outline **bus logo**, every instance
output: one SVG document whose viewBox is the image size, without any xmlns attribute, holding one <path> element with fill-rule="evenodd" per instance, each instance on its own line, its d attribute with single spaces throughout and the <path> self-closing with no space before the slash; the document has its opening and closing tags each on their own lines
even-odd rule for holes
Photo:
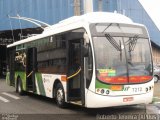
<svg viewBox="0 0 160 120">
<path fill-rule="evenodd" d="M 128 91 L 130 87 L 128 86 L 126 87 L 124 87 L 123 91 Z"/>
</svg>

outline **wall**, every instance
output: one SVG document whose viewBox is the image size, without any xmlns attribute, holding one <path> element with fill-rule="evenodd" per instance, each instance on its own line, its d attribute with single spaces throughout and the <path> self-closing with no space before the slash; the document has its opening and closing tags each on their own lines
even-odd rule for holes
<svg viewBox="0 0 160 120">
<path fill-rule="evenodd" d="M 147 28 L 149 32 L 151 40 L 153 41 L 160 46 L 160 32 L 157 27 L 151 19 L 150 17 L 144 9 L 138 0 L 117 0 L 118 4 L 117 9 L 118 12 L 123 14 L 123 13 L 127 16 L 131 18 L 134 22 L 141 23 L 145 25 L 146 25 Z"/>
<path fill-rule="evenodd" d="M 54 24 L 66 18 L 70 17 L 74 15 L 74 0 L 0 0 L 0 31 L 5 30 L 10 30 L 11 28 L 10 24 L 10 20 L 8 17 L 8 15 L 12 16 L 16 16 L 18 14 L 21 16 L 28 17 L 40 20 L 50 24 Z M 20 28 L 19 20 L 17 20 L 11 19 L 11 21 L 13 29 L 17 29 Z M 28 22 L 25 22 L 21 20 L 21 24 L 22 28 L 26 28 L 35 27 L 34 25 Z"/>
<path fill-rule="evenodd" d="M 160 47 L 156 45 L 156 44 L 152 42 L 152 49 L 153 59 L 153 63 L 159 65 L 160 65 Z"/>
</svg>

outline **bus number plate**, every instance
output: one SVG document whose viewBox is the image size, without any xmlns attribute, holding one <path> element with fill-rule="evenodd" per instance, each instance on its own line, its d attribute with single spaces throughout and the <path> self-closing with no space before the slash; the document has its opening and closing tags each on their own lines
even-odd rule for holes
<svg viewBox="0 0 160 120">
<path fill-rule="evenodd" d="M 137 93 L 138 92 L 142 92 L 142 87 L 137 87 L 139 88 L 132 88 L 133 92 Z"/>
</svg>

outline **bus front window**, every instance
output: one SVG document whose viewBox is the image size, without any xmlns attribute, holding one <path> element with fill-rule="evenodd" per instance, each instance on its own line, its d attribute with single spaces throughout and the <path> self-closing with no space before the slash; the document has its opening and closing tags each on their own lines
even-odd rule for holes
<svg viewBox="0 0 160 120">
<path fill-rule="evenodd" d="M 111 43 L 110 42 L 106 37 L 95 37 L 93 38 L 95 49 L 96 61 L 97 77 L 100 81 L 110 83 L 127 83 L 127 69 L 126 64 L 125 51 L 124 47 L 122 47 L 120 48 L 122 41 L 122 37 L 116 37 L 114 42 L 117 43 L 117 48 Z M 119 45 L 119 49 L 118 47 Z M 120 82 L 117 82 L 118 81 Z"/>
<path fill-rule="evenodd" d="M 150 49 L 147 48 L 149 48 L 148 39 L 140 38 L 139 38 L 135 36 L 136 37 L 129 38 L 129 40 L 125 42 L 126 52 L 126 54 L 128 66 L 129 82 L 131 83 L 144 82 L 151 79 L 152 71 L 151 62 L 151 58 Z M 128 42 L 129 41 L 131 42 Z"/>
<path fill-rule="evenodd" d="M 135 28 L 131 26 L 130 30 L 128 26 L 128 32 L 125 25 L 125 27 L 118 25 L 113 26 L 110 23 L 107 27 L 102 25 L 99 25 L 98 29 L 100 33 L 97 32 L 97 33 L 93 35 L 93 40 L 96 63 L 96 76 L 98 80 L 104 83 L 115 84 L 139 83 L 146 82 L 152 79 L 152 66 L 150 48 L 149 41 L 147 37 L 143 32 L 145 31 L 144 28 Z M 138 29 L 140 34 L 136 33 L 137 31 Z M 124 33 L 125 29 L 127 31 Z M 114 30 L 112 33 L 112 29 Z"/>
</svg>

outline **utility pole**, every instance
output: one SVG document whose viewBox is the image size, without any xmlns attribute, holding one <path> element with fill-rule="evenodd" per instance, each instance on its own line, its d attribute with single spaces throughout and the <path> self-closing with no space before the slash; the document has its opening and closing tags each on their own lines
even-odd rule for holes
<svg viewBox="0 0 160 120">
<path fill-rule="evenodd" d="M 80 14 L 80 0 L 74 0 L 74 14 L 75 16 L 79 16 Z"/>
<path fill-rule="evenodd" d="M 93 12 L 93 0 L 83 0 L 84 6 L 84 15 L 86 13 Z"/>
<path fill-rule="evenodd" d="M 103 11 L 102 6 L 102 0 L 98 0 L 98 11 Z"/>
</svg>

